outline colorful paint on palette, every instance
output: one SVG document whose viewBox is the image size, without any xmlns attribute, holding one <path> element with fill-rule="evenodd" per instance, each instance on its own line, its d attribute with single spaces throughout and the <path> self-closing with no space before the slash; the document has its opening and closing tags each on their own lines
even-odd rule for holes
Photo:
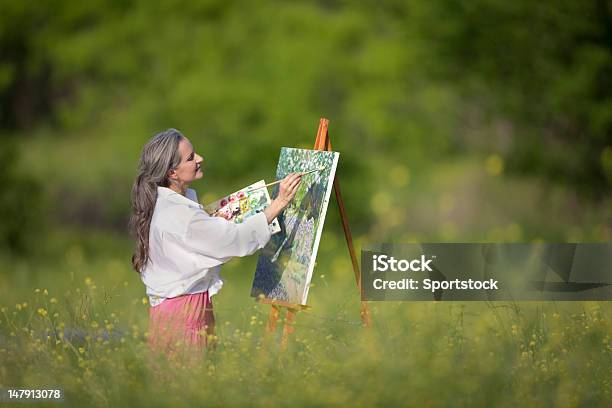
<svg viewBox="0 0 612 408">
<path fill-rule="evenodd" d="M 204 209 L 210 216 L 219 216 L 236 223 L 241 223 L 247 218 L 264 210 L 271 202 L 267 188 L 260 188 L 266 185 L 265 180 L 261 180 L 229 195 L 219 199 L 205 206 Z M 275 218 L 269 225 L 271 234 L 275 234 L 281 231 L 278 219 Z"/>
</svg>

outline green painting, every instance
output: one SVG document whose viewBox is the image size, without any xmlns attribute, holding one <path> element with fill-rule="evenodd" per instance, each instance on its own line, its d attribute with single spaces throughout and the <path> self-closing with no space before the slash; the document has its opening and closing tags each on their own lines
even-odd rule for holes
<svg viewBox="0 0 612 408">
<path fill-rule="evenodd" d="M 281 228 L 281 232 L 273 236 L 270 241 L 260 253 L 253 283 L 251 296 L 263 295 L 270 299 L 305 305 L 316 258 L 319 243 L 339 157 L 339 153 L 315 150 L 301 149 L 282 147 L 275 179 L 281 180 L 290 173 L 299 172 L 306 172 L 316 169 L 322 169 L 302 176 L 300 186 L 293 200 L 278 218 Z M 278 193 L 278 184 L 271 195 L 275 198 Z"/>
</svg>

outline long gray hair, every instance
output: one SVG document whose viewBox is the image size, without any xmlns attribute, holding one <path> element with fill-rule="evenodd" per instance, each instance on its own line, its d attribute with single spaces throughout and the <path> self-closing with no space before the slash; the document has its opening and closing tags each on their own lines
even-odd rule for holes
<svg viewBox="0 0 612 408">
<path fill-rule="evenodd" d="M 177 130 L 171 128 L 157 134 L 150 139 L 143 148 L 139 163 L 139 172 L 133 184 L 131 193 L 132 213 L 129 223 L 130 231 L 136 240 L 136 244 L 132 260 L 132 264 L 135 271 L 140 273 L 149 260 L 149 233 L 151 221 L 157 198 L 157 186 L 168 187 L 170 182 L 168 175 L 169 171 L 175 168 L 180 164 L 181 158 L 178 150 L 179 142 L 185 137 Z"/>
</svg>

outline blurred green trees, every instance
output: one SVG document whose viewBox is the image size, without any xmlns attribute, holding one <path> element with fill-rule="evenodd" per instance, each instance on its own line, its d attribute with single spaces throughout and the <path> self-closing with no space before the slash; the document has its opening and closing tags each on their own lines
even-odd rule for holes
<svg viewBox="0 0 612 408">
<path fill-rule="evenodd" d="M 329 0 L 316 2 L 234 1 L 163 1 L 122 0 L 81 2 L 74 0 L 36 2 L 0 1 L 0 129 L 27 143 L 28 168 L 39 178 L 52 177 L 53 183 L 41 183 L 58 211 L 85 209 L 84 222 L 122 226 L 129 208 L 128 194 L 141 145 L 157 131 L 171 126 L 181 129 L 204 155 L 210 189 L 223 193 L 272 174 L 281 146 L 311 146 L 319 116 L 330 117 L 333 146 L 342 153 L 339 171 L 352 220 L 366 230 L 371 221 L 370 209 L 363 205 L 378 188 L 374 174 L 390 163 L 410 163 L 412 168 L 429 169 L 441 158 L 476 153 L 500 155 L 506 170 L 543 176 L 595 199 L 609 196 L 612 184 L 612 113 L 610 0 L 532 3 L 524 0 L 509 2 L 494 0 L 415 2 L 393 1 L 350 2 Z M 92 203 L 105 206 L 94 211 Z"/>
<path fill-rule="evenodd" d="M 607 0 L 542 2 L 477 0 L 468 2 L 432 2 L 431 25 L 424 25 L 423 30 L 437 40 L 437 55 L 446 69 L 442 71 L 448 78 L 461 82 L 470 100 L 477 101 L 484 114 L 492 116 L 508 139 L 505 151 L 509 168 L 523 172 L 542 174 L 556 181 L 573 185 L 583 192 L 600 197 L 609 193 L 612 182 L 611 163 L 612 129 L 612 3 Z"/>
<path fill-rule="evenodd" d="M 0 183 L 2 190 L 0 197 L 0 215 L 3 219 L 0 223 L 0 248 L 5 248 L 10 252 L 22 255 L 28 253 L 31 245 L 36 245 L 36 239 L 42 235 L 45 228 L 41 211 L 42 207 L 40 187 L 32 177 L 26 174 L 21 174 L 15 171 L 18 158 L 16 142 L 12 139 L 2 138 L 0 142 Z"/>
</svg>

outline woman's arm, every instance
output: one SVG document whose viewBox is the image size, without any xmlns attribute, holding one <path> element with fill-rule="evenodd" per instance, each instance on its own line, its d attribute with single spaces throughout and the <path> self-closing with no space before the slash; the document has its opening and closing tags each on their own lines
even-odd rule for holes
<svg viewBox="0 0 612 408">
<path fill-rule="evenodd" d="M 232 257 L 249 255 L 262 248 L 267 244 L 271 235 L 268 225 L 289 203 L 293 198 L 301 179 L 300 174 L 294 173 L 289 175 L 281 182 L 278 196 L 263 212 L 248 218 L 240 225 L 220 217 L 210 217 L 202 211 L 196 212 L 189 222 L 184 241 L 185 245 L 201 255 L 199 262 L 209 268 L 226 262 Z"/>
<path fill-rule="evenodd" d="M 300 173 L 291 173 L 286 176 L 280 184 L 279 193 L 278 195 L 264 211 L 268 224 L 281 213 L 284 208 L 289 204 L 295 195 L 301 181 L 301 177 Z"/>
<path fill-rule="evenodd" d="M 219 265 L 228 261 L 233 257 L 240 257 L 253 254 L 257 250 L 262 248 L 269 242 L 271 234 L 267 220 L 263 213 L 258 213 L 238 224 L 220 217 L 210 217 L 203 211 L 197 211 L 189 222 L 183 243 L 186 247 L 203 256 L 199 259 L 200 265 L 204 265 L 208 268 Z"/>
</svg>

